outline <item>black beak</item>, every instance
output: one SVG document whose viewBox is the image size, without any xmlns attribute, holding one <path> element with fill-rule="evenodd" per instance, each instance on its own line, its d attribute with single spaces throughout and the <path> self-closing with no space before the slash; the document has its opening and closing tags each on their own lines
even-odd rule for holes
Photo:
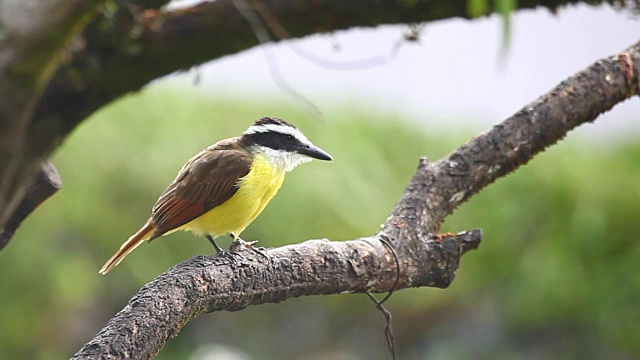
<svg viewBox="0 0 640 360">
<path fill-rule="evenodd" d="M 310 157 L 316 159 L 321 160 L 330 161 L 333 159 L 332 158 L 328 153 L 321 149 L 313 145 L 305 145 L 298 150 L 299 153 Z"/>
</svg>

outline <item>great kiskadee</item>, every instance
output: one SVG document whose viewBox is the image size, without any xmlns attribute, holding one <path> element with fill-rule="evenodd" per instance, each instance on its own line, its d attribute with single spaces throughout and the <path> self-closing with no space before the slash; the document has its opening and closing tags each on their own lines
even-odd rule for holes
<svg viewBox="0 0 640 360">
<path fill-rule="evenodd" d="M 294 126 L 280 119 L 265 117 L 255 122 L 241 136 L 222 140 L 208 147 L 189 160 L 180 171 L 175 179 L 162 194 L 153 207 L 151 216 L 143 226 L 125 242 L 100 270 L 100 274 L 106 274 L 142 243 L 179 230 L 189 230 L 197 234 L 205 236 L 213 245 L 217 252 L 221 251 L 213 238 L 230 233 L 235 239 L 260 214 L 282 185 L 285 175 L 299 164 L 309 161 L 313 158 L 321 160 L 332 160 L 330 155 L 314 145 Z"/>
</svg>

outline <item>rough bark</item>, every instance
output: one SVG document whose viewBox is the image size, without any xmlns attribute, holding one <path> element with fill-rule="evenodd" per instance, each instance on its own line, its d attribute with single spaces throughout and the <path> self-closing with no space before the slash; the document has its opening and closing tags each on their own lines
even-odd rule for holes
<svg viewBox="0 0 640 360">
<path fill-rule="evenodd" d="M 101 1 L 56 0 L 42 3 L 61 4 L 53 7 L 60 16 L 50 17 L 61 21 L 53 30 L 66 30 L 53 34 L 65 34 L 43 47 L 36 41 L 24 43 L 44 54 L 46 59 L 57 59 L 35 68 L 30 74 L 47 74 L 39 80 L 37 93 L 11 81 L 12 72 L 2 67 L 3 53 L 10 53 L 15 50 L 11 43 L 0 40 L 0 97 L 13 100 L 0 103 L 0 141 L 0 164 L 0 229 L 5 224 L 24 195 L 24 191 L 41 164 L 77 124 L 103 105 L 131 91 L 136 91 L 155 78 L 256 46 L 258 42 L 253 31 L 230 0 L 208 2 L 185 9 L 165 12 L 159 8 L 169 0 L 126 0 L 110 3 L 88 24 L 88 15 Z M 261 11 L 262 16 L 269 19 L 267 25 L 285 29 L 290 38 L 363 26 L 433 21 L 453 17 L 468 17 L 467 0 L 443 1 L 329 1 L 271 0 L 262 2 L 249 1 L 250 6 Z M 574 3 L 632 5 L 638 6 L 638 0 L 578 1 L 525 0 L 516 2 L 519 10 L 541 6 L 554 10 L 558 7 Z M 5 4 L 41 4 L 16 0 L 0 0 L 0 13 L 9 14 Z M 87 24 L 81 36 L 75 37 L 70 46 L 61 46 L 73 33 Z M 490 1 L 487 13 L 496 11 Z M 61 44 L 57 50 L 50 44 Z M 40 86 L 45 89 L 40 98 Z"/>
<path fill-rule="evenodd" d="M 267 250 L 268 261 L 250 251 L 229 252 L 221 256 L 199 256 L 178 264 L 142 288 L 121 312 L 108 322 L 98 335 L 75 354 L 74 359 L 123 358 L 147 359 L 158 353 L 166 341 L 177 334 L 186 322 L 204 312 L 239 310 L 250 305 L 281 301 L 298 296 L 370 291 L 388 291 L 392 289 L 397 271 L 399 275 L 398 289 L 421 286 L 446 287 L 451 283 L 463 252 L 477 246 L 481 235 L 478 230 L 454 236 L 434 237 L 435 232 L 446 216 L 452 213 L 457 206 L 494 181 L 519 167 L 562 138 L 572 129 L 592 120 L 618 103 L 639 93 L 640 47 L 638 43 L 622 53 L 600 61 L 562 82 L 552 90 L 487 132 L 474 138 L 446 157 L 434 163 L 422 159 L 405 192 L 381 230 L 372 237 L 343 242 L 314 241 Z M 390 245 L 398 256 L 398 266 L 383 241 Z"/>
</svg>

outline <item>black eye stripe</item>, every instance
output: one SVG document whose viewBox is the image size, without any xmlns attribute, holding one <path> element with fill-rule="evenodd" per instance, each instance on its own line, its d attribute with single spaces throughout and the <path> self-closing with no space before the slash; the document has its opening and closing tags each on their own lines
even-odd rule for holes
<svg viewBox="0 0 640 360">
<path fill-rule="evenodd" d="M 299 145 L 299 141 L 296 137 L 291 134 L 287 134 L 275 132 L 263 132 L 261 133 L 257 133 L 247 134 L 243 135 L 243 139 L 249 143 L 257 145 L 264 146 L 277 150 L 294 151 L 296 146 Z"/>
</svg>

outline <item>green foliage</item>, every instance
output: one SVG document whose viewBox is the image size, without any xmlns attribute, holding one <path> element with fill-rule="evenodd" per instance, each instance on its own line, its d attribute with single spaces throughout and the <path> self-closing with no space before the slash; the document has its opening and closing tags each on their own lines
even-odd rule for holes
<svg viewBox="0 0 640 360">
<path fill-rule="evenodd" d="M 415 169 L 418 157 L 427 154 L 432 161 L 453 150 L 477 131 L 426 130 L 397 120 L 397 114 L 365 113 L 356 108 L 328 110 L 322 122 L 311 120 L 306 114 L 269 101 L 214 99 L 198 93 L 179 93 L 153 88 L 110 105 L 82 125 L 53 158 L 64 180 L 63 189 L 27 219 L 14 240 L 0 254 L 0 302 L 0 354 L 15 358 L 51 359 L 68 357 L 90 338 L 145 283 L 174 264 L 195 255 L 213 253 L 209 242 L 186 233 L 177 233 L 140 247 L 105 278 L 96 273 L 103 263 L 147 218 L 152 204 L 188 158 L 215 140 L 239 134 L 254 120 L 265 115 L 281 117 L 297 124 L 314 142 L 334 155 L 334 163 L 312 162 L 289 174 L 279 194 L 243 236 L 246 240 L 260 239 L 261 246 L 277 246 L 312 238 L 349 239 L 374 233 L 390 212 Z M 637 235 L 640 165 L 640 144 L 622 144 L 604 148 L 566 140 L 463 205 L 444 225 L 443 232 L 482 227 L 486 236 L 479 250 L 465 255 L 457 278 L 449 290 L 414 289 L 397 292 L 387 305 L 394 314 L 394 326 L 402 358 L 526 358 L 532 351 L 539 358 L 593 357 L 602 354 L 618 357 L 640 355 L 638 300 L 640 296 L 640 246 Z M 218 313 L 194 319 L 162 352 L 158 359 L 185 359 L 199 346 L 215 342 L 242 349 L 257 359 L 300 358 L 314 355 L 321 359 L 348 353 L 358 358 L 380 358 L 385 352 L 382 317 L 363 295 L 344 295 L 291 300 L 281 304 L 253 307 L 237 313 Z"/>
<path fill-rule="evenodd" d="M 515 9 L 517 9 L 517 0 L 495 0 L 495 4 L 497 12 L 501 15 L 502 19 L 502 53 L 504 57 L 510 46 L 512 30 L 512 14 Z"/>
<path fill-rule="evenodd" d="M 485 15 L 489 12 L 489 4 L 488 0 L 467 0 L 467 13 L 471 18 L 479 17 Z"/>
<path fill-rule="evenodd" d="M 518 7 L 518 0 L 495 0 L 494 3 L 495 12 L 501 16 L 502 20 L 502 56 L 504 57 L 509 49 L 511 41 L 512 29 L 512 14 Z M 472 18 L 474 18 L 490 14 L 491 12 L 489 0 L 467 0 L 467 15 Z"/>
</svg>

